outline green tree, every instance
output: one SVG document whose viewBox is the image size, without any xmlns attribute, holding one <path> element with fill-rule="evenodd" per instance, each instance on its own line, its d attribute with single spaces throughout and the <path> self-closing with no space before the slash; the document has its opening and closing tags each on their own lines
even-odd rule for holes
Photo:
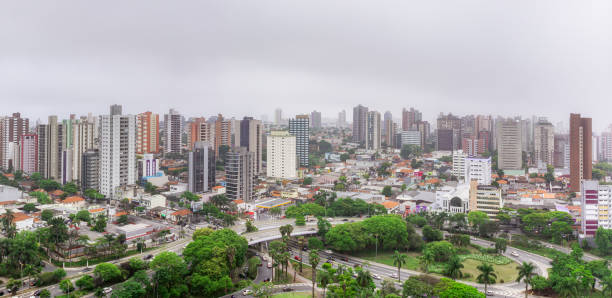
<svg viewBox="0 0 612 298">
<path fill-rule="evenodd" d="M 88 275 L 84 275 L 79 279 L 75 283 L 78 288 L 82 290 L 89 291 L 93 290 L 95 287 L 94 280 L 92 276 Z"/>
<path fill-rule="evenodd" d="M 124 225 L 128 223 L 129 222 L 129 218 L 128 218 L 127 214 L 122 214 L 116 221 L 116 223 L 120 225 Z"/>
<path fill-rule="evenodd" d="M 177 256 L 174 252 L 162 252 L 156 256 L 150 264 L 150 268 L 154 271 L 153 279 L 157 285 L 159 293 L 163 296 L 169 295 L 175 297 L 181 296 L 187 293 L 188 291 L 184 278 L 187 273 L 187 266 L 181 257 Z"/>
<path fill-rule="evenodd" d="M 387 186 L 389 185 L 385 186 L 384 185 L 382 192 L 381 190 L 381 194 L 385 196 L 386 197 L 390 197 L 394 194 L 393 193 L 391 186 Z"/>
<path fill-rule="evenodd" d="M 333 281 L 333 277 L 331 273 L 330 275 L 330 272 L 326 270 L 322 271 L 318 274 L 318 280 L 319 286 L 323 288 L 324 292 L 324 294 L 323 296 L 325 297 L 327 286 Z"/>
<path fill-rule="evenodd" d="M 612 297 L 612 274 L 602 278 L 602 279 L 600 283 L 602 287 L 602 293 L 604 296 L 605 297 Z"/>
<path fill-rule="evenodd" d="M 146 288 L 143 287 L 142 284 L 132 280 L 128 280 L 119 286 L 114 292 L 112 296 L 113 297 L 121 298 L 124 297 L 136 298 L 141 297 L 145 297 L 146 293 Z"/>
<path fill-rule="evenodd" d="M 107 224 L 107 220 L 105 216 L 101 214 L 99 215 L 98 215 L 95 221 L 94 227 L 91 229 L 93 230 L 101 233 L 105 231 Z"/>
<path fill-rule="evenodd" d="M 318 229 L 317 234 L 324 239 L 325 239 L 325 236 L 327 233 L 331 228 L 332 227 L 330 222 L 325 219 L 321 217 L 319 217 L 317 221 L 317 227 Z"/>
<path fill-rule="evenodd" d="M 11 278 L 12 279 L 9 279 L 6 285 L 6 289 L 14 296 L 17 292 L 21 285 L 21 281 L 20 280 L 16 280 Z"/>
<path fill-rule="evenodd" d="M 189 201 L 199 201 L 201 198 L 197 195 L 191 192 L 187 191 L 186 191 L 182 193 L 180 197 Z M 212 201 L 212 198 L 211 199 Z"/>
<path fill-rule="evenodd" d="M 251 220 L 247 220 L 246 223 L 246 231 L 249 232 L 254 232 L 258 230 L 258 229 L 253 223 Z"/>
<path fill-rule="evenodd" d="M 300 215 L 296 217 L 295 224 L 297 226 L 304 226 L 305 224 L 305 220 L 304 216 Z"/>
<path fill-rule="evenodd" d="M 68 195 L 73 195 L 77 193 L 79 189 L 79 188 L 76 184 L 72 182 L 67 182 L 62 188 L 63 191 Z"/>
<path fill-rule="evenodd" d="M 596 232 L 595 237 L 595 242 L 597 246 L 597 249 L 601 255 L 612 255 L 612 229 L 604 229 L 603 227 L 599 227 Z"/>
<path fill-rule="evenodd" d="M 531 282 L 532 279 L 535 274 L 535 266 L 531 263 L 523 262 L 521 265 L 516 267 L 518 271 L 518 276 L 516 280 L 518 282 L 524 281 L 525 283 L 525 298 L 529 297 L 528 296 L 528 286 Z"/>
<path fill-rule="evenodd" d="M 320 261 L 320 258 L 318 250 L 314 249 L 316 250 L 311 250 L 310 254 L 309 255 L 309 262 L 311 266 L 312 269 L 313 267 L 312 274 L 312 297 L 315 297 L 315 288 L 317 271 L 316 269 Z"/>
<path fill-rule="evenodd" d="M 308 239 L 308 247 L 311 249 L 316 249 L 320 250 L 324 248 L 324 246 L 323 242 L 319 239 L 315 237 L 312 237 Z"/>
<path fill-rule="evenodd" d="M 51 294 L 49 290 L 45 289 L 44 289 L 40 292 L 39 297 L 42 298 L 51 298 Z"/>
<path fill-rule="evenodd" d="M 106 284 L 116 282 L 121 280 L 122 276 L 121 272 L 118 267 L 114 264 L 108 263 L 100 263 L 95 267 L 94 272 L 94 276 L 101 281 Z"/>
<path fill-rule="evenodd" d="M 480 272 L 480 274 L 476 278 L 479 283 L 483 283 L 485 286 L 485 293 L 487 292 L 487 288 L 489 284 L 492 284 L 496 282 L 497 276 L 493 268 L 490 264 L 484 263 L 480 264 L 482 265 L 477 266 L 477 268 Z"/>
<path fill-rule="evenodd" d="M 37 210 L 34 204 L 32 203 L 28 203 L 23 206 L 23 210 L 29 213 L 32 212 L 36 211 Z"/>
<path fill-rule="evenodd" d="M 443 239 L 443 235 L 441 231 L 439 230 L 433 229 L 431 226 L 427 225 L 422 229 L 423 236 L 427 242 L 435 241 L 439 241 Z"/>
<path fill-rule="evenodd" d="M 433 296 L 434 290 L 432 286 L 422 281 L 416 276 L 411 276 L 402 284 L 402 297 L 429 297 Z"/>
<path fill-rule="evenodd" d="M 64 279 L 66 280 L 62 280 L 59 284 L 60 289 L 65 293 L 69 293 L 73 291 L 74 290 L 74 286 L 70 280 L 71 279 Z"/>
<path fill-rule="evenodd" d="M 445 272 L 444 270 L 444 275 L 449 277 L 455 280 L 462 277 L 463 273 L 461 272 L 461 268 L 465 267 L 464 266 L 461 261 L 457 256 L 452 256 L 449 260 L 446 265 Z"/>
<path fill-rule="evenodd" d="M 495 241 L 495 249 L 498 254 L 500 254 L 506 251 L 507 249 L 507 240 L 502 238 L 496 238 Z"/>
<path fill-rule="evenodd" d="M 405 265 L 407 261 L 407 255 L 403 254 L 400 253 L 396 250 L 393 255 L 392 260 L 393 258 L 393 265 L 397 267 L 398 273 L 398 281 L 401 281 L 400 274 L 401 274 L 401 270 L 402 265 Z"/>
<path fill-rule="evenodd" d="M 53 211 L 46 209 L 41 212 L 41 219 L 46 222 L 49 222 L 53 217 Z"/>
<path fill-rule="evenodd" d="M 302 185 L 311 185 L 313 181 L 314 180 L 310 177 L 305 177 L 303 180 Z"/>
<path fill-rule="evenodd" d="M 485 294 L 480 292 L 474 287 L 460 283 L 456 282 L 450 282 L 444 289 L 439 292 L 438 297 L 441 298 L 484 298 Z M 440 283 L 444 283 L 446 279 L 442 279 Z"/>
<path fill-rule="evenodd" d="M 470 211 L 468 214 L 468 221 L 472 226 L 475 230 L 478 227 L 487 220 L 488 220 L 488 216 L 485 212 L 479 211 Z"/>
</svg>

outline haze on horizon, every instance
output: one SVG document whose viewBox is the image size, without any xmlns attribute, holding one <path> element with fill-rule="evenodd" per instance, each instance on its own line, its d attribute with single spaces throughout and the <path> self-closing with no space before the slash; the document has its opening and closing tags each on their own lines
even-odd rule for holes
<svg viewBox="0 0 612 298">
<path fill-rule="evenodd" d="M 12 0 L 0 3 L 0 102 L 5 115 L 17 111 L 34 121 L 55 113 L 65 118 L 68 114 L 107 113 L 109 104 L 122 104 L 125 112 L 138 113 L 147 110 L 163 113 L 171 107 L 188 116 L 207 116 L 219 113 L 234 117 L 268 115 L 272 118 L 274 109 L 282 108 L 285 117 L 314 110 L 322 111 L 324 118 L 335 118 L 343 108 L 350 120 L 353 106 L 361 104 L 382 112 L 390 110 L 397 119 L 403 107 L 416 107 L 431 122 L 439 113 L 546 116 L 554 123 L 568 120 L 571 111 L 593 118 L 594 129 L 599 132 L 612 123 L 609 113 L 612 108 L 612 2 L 603 0 L 591 1 L 497 1 L 477 0 L 455 1 L 183 1 L 179 2 L 155 1 L 90 1 L 32 2 Z"/>
</svg>

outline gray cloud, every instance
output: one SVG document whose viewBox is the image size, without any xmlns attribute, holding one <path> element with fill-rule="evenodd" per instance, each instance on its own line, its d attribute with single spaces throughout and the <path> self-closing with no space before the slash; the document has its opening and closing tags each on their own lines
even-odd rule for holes
<svg viewBox="0 0 612 298">
<path fill-rule="evenodd" d="M 220 112 L 232 116 L 271 114 L 277 106 L 289 114 L 321 110 L 324 117 L 335 117 L 340 109 L 348 110 L 359 103 L 381 111 L 390 110 L 398 117 L 402 107 L 413 106 L 423 111 L 426 118 L 433 119 L 440 112 L 548 116 L 554 121 L 567 120 L 569 112 L 579 112 L 594 118 L 595 129 L 601 130 L 612 122 L 608 115 L 612 105 L 612 4 L 608 1 L 475 1 L 87 1 L 42 1 L 35 3 L 14 0 L 0 3 L 0 100 L 4 111 L 20 111 L 31 119 L 44 118 L 50 113 L 62 115 L 106 112 L 110 103 L 122 103 L 126 111 L 133 113 L 149 110 L 164 112 L 171 106 L 190 116 L 209 115 Z"/>
</svg>

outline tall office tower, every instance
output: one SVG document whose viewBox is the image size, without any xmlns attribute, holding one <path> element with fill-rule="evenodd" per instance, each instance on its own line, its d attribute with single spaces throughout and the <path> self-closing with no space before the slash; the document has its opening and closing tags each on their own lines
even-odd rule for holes
<svg viewBox="0 0 612 298">
<path fill-rule="evenodd" d="M 256 159 L 255 152 L 250 152 L 244 147 L 234 147 L 227 153 L 226 158 L 225 170 L 226 172 L 226 193 L 227 197 L 233 200 L 240 199 L 247 201 L 251 201 L 255 198 L 254 187 L 257 172 L 255 164 L 256 164 Z"/>
<path fill-rule="evenodd" d="M 536 165 L 554 165 L 554 137 L 555 139 L 554 130 L 554 126 L 549 122 L 545 119 L 542 118 L 535 124 L 534 129 L 534 145 L 535 159 Z"/>
<path fill-rule="evenodd" d="M 230 120 L 224 119 L 222 115 L 219 113 L 214 123 L 214 145 L 215 155 L 219 157 L 219 150 L 220 146 L 226 146 L 231 147 L 232 135 L 231 137 L 232 129 L 232 121 Z"/>
<path fill-rule="evenodd" d="M 609 213 L 609 210 L 612 209 L 612 185 L 600 185 L 598 181 L 594 180 L 582 180 L 581 185 L 581 237 L 592 237 L 596 234 L 596 230 L 600 227 L 607 229 L 612 229 L 612 217 Z"/>
<path fill-rule="evenodd" d="M 100 161 L 99 165 L 100 181 L 100 193 L 108 197 L 115 199 L 115 189 L 120 186 L 132 184 L 136 183 L 136 154 L 135 150 L 136 144 L 136 119 L 134 115 L 126 115 L 116 114 L 121 112 L 121 107 L 111 107 L 111 115 L 100 115 L 99 138 L 100 136 Z"/>
<path fill-rule="evenodd" d="M 612 131 L 602 132 L 600 139 L 600 154 L 601 158 L 599 158 L 603 161 L 612 161 Z"/>
<path fill-rule="evenodd" d="M 0 117 L 0 168 L 7 170 L 10 168 L 14 168 L 18 165 L 12 161 L 15 154 L 14 150 L 19 142 L 21 136 L 29 132 L 29 119 L 21 117 L 20 113 L 13 113 L 12 116 Z"/>
<path fill-rule="evenodd" d="M 588 180 L 592 179 L 592 118 L 583 118 L 578 114 L 570 114 L 570 133 L 569 137 L 570 149 L 570 190 L 574 192 L 580 191 L 580 182 L 583 180 Z"/>
<path fill-rule="evenodd" d="M 277 125 L 281 125 L 282 123 L 282 109 L 278 108 L 275 110 L 275 114 L 274 123 Z"/>
<path fill-rule="evenodd" d="M 445 115 L 441 113 L 437 119 L 437 130 L 452 130 L 452 146 L 450 150 L 456 150 L 460 148 L 463 135 L 462 134 L 462 123 L 460 118 L 451 114 Z M 448 132 L 444 131 L 443 133 L 445 136 Z M 443 150 L 442 148 L 437 150 Z"/>
<path fill-rule="evenodd" d="M 366 139 L 365 141 L 366 149 L 371 150 L 379 150 L 381 147 L 381 136 L 382 132 L 381 127 L 381 117 L 379 112 L 375 111 L 371 111 L 367 113 L 366 130 Z"/>
<path fill-rule="evenodd" d="M 188 188 L 190 192 L 197 193 L 209 192 L 215 184 L 215 155 L 214 148 L 207 142 L 202 142 L 200 141 L 195 143 L 193 151 L 189 152 L 188 175 Z"/>
<path fill-rule="evenodd" d="M 280 179 L 293 179 L 297 178 L 297 171 L 296 137 L 287 131 L 271 131 L 267 138 L 267 176 Z"/>
<path fill-rule="evenodd" d="M 422 113 L 415 109 L 411 107 L 409 110 L 408 110 L 404 108 L 402 110 L 402 130 L 404 131 L 413 130 L 417 130 L 417 123 L 421 121 L 422 121 Z"/>
<path fill-rule="evenodd" d="M 353 122 L 352 131 L 353 137 L 352 135 L 353 142 L 358 143 L 364 143 L 366 139 L 366 122 L 368 112 L 368 108 L 361 105 L 359 105 L 353 108 Z"/>
<path fill-rule="evenodd" d="M 253 152 L 255 155 L 255 174 L 258 175 L 263 173 L 262 160 L 262 156 L 263 128 L 262 124 L 260 120 L 256 120 L 251 117 L 244 117 L 240 124 L 240 147 L 245 147 L 249 152 Z"/>
<path fill-rule="evenodd" d="M 321 128 L 321 112 L 319 112 L 315 110 L 316 111 L 311 112 L 310 117 L 311 123 L 311 127 L 315 129 Z"/>
<path fill-rule="evenodd" d="M 297 115 L 295 119 L 289 119 L 289 132 L 296 137 L 296 153 L 299 160 L 299 165 L 302 167 L 309 167 L 309 119 L 308 115 Z"/>
<path fill-rule="evenodd" d="M 386 145 L 386 146 L 393 147 L 393 141 L 394 137 L 393 128 L 393 124 L 392 115 L 390 111 L 386 111 L 384 114 L 384 118 L 382 130 L 382 134 L 383 138 L 382 143 Z"/>
<path fill-rule="evenodd" d="M 136 153 L 140 154 L 155 153 L 153 154 L 159 153 L 159 115 L 148 111 L 143 113 L 136 115 L 137 122 L 136 145 Z"/>
<path fill-rule="evenodd" d="M 430 138 L 430 132 L 431 130 L 430 125 L 428 121 L 421 121 L 417 123 L 417 128 L 420 133 L 421 137 L 421 148 L 424 149 Z"/>
<path fill-rule="evenodd" d="M 437 129 L 436 132 L 436 151 L 454 151 L 453 140 L 453 129 Z"/>
<path fill-rule="evenodd" d="M 25 173 L 29 175 L 35 172 L 38 172 L 38 134 L 22 134 L 20 140 L 19 144 L 20 152 L 20 162 L 19 169 Z"/>
<path fill-rule="evenodd" d="M 165 136 L 164 152 L 169 153 L 180 154 L 181 152 L 182 123 L 182 118 L 180 114 L 174 109 L 170 109 L 168 114 L 164 114 Z"/>
<path fill-rule="evenodd" d="M 566 134 L 556 134 L 554 137 L 554 155 L 553 160 L 554 164 L 553 164 L 555 168 L 562 168 L 569 169 L 569 136 Z"/>
<path fill-rule="evenodd" d="M 522 167 L 522 136 L 521 121 L 513 119 L 507 119 L 499 121 L 497 129 L 498 163 L 498 168 L 504 170 L 520 170 Z"/>
<path fill-rule="evenodd" d="M 339 112 L 338 117 L 337 127 L 339 127 L 341 128 L 346 126 L 346 112 L 345 110 L 341 110 L 343 111 Z"/>
<path fill-rule="evenodd" d="M 53 180 L 59 182 L 61 177 L 61 155 L 63 150 L 62 146 L 63 142 L 62 131 L 62 125 L 58 123 L 57 116 L 53 115 L 48 117 L 48 124 L 40 124 L 37 126 L 38 142 L 38 152 L 39 156 L 38 160 L 39 166 L 38 165 L 39 172 L 43 178 Z"/>
<path fill-rule="evenodd" d="M 100 186 L 100 160 L 99 151 L 96 149 L 90 149 L 83 153 L 81 160 L 81 174 L 80 178 L 81 190 L 93 189 L 99 192 Z"/>
</svg>

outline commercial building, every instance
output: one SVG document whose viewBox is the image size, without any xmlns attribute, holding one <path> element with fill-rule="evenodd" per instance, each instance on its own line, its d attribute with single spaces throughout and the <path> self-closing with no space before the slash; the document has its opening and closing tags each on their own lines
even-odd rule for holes
<svg viewBox="0 0 612 298">
<path fill-rule="evenodd" d="M 612 229 L 612 218 L 610 215 L 610 211 L 612 211 L 612 185 L 600 185 L 598 181 L 592 180 L 581 180 L 581 237 L 593 237 L 599 227 L 607 229 Z"/>
<path fill-rule="evenodd" d="M 0 117 L 0 168 L 7 170 L 10 168 L 15 169 L 18 164 L 13 162 L 16 147 L 15 145 L 19 143 L 21 136 L 29 132 L 29 119 L 21 117 L 20 113 L 13 113 L 12 116 Z"/>
<path fill-rule="evenodd" d="M 410 130 L 408 131 L 403 131 L 399 134 L 401 134 L 401 146 L 408 145 L 415 145 L 421 147 L 422 147 L 422 141 L 421 134 L 419 131 L 415 130 Z"/>
<path fill-rule="evenodd" d="M 445 115 L 441 113 L 437 119 L 438 141 L 441 141 L 441 145 L 439 145 L 437 150 L 450 151 L 459 149 L 463 135 L 462 130 L 462 122 L 461 118 L 451 114 Z M 443 131 L 442 134 L 444 138 L 440 140 L 440 131 Z M 452 137 L 448 137 L 449 131 L 447 130 L 451 130 Z M 450 149 L 445 149 L 449 147 L 450 143 Z"/>
<path fill-rule="evenodd" d="M 574 192 L 580 191 L 580 182 L 583 180 L 588 180 L 592 179 L 592 118 L 583 118 L 578 114 L 570 114 L 570 134 L 569 138 L 570 148 L 570 190 Z"/>
<path fill-rule="evenodd" d="M 514 119 L 500 119 L 497 123 L 497 139 L 498 161 L 498 168 L 505 170 L 518 170 L 522 169 L 522 135 L 521 122 Z"/>
<path fill-rule="evenodd" d="M 100 188 L 99 182 L 100 176 L 100 168 L 99 151 L 95 149 L 91 149 L 85 152 L 84 151 L 81 161 L 81 174 L 80 178 L 81 188 L 84 191 L 88 189 L 93 189 L 99 192 Z"/>
<path fill-rule="evenodd" d="M 465 171 L 464 175 L 466 183 L 467 182 L 475 180 L 482 185 L 491 185 L 491 158 L 465 157 Z"/>
<path fill-rule="evenodd" d="M 549 122 L 545 119 L 540 119 L 534 126 L 534 144 L 535 162 L 537 166 L 544 165 L 554 165 L 554 156 L 555 146 L 554 142 L 555 138 L 554 131 L 554 126 Z"/>
<path fill-rule="evenodd" d="M 152 153 L 154 154 L 159 153 L 159 116 L 158 114 L 147 111 L 136 116 L 137 122 L 136 150 L 136 154 L 143 154 Z"/>
<path fill-rule="evenodd" d="M 110 115 L 100 115 L 100 122 L 99 132 L 100 142 L 100 193 L 108 197 L 114 196 L 115 192 L 115 188 L 136 183 L 137 171 L 135 150 L 136 144 L 136 119 L 134 115 L 121 115 L 121 105 L 112 105 Z"/>
<path fill-rule="evenodd" d="M 371 150 L 379 150 L 381 147 L 381 132 L 382 134 L 381 125 L 381 117 L 379 112 L 375 111 L 370 111 L 367 113 L 366 126 L 366 134 L 365 145 L 366 149 Z"/>
<path fill-rule="evenodd" d="M 180 154 L 181 152 L 182 123 L 182 118 L 180 114 L 174 109 L 170 109 L 168 114 L 164 114 L 165 136 L 164 152 L 169 153 Z"/>
<path fill-rule="evenodd" d="M 309 167 L 309 119 L 308 115 L 298 115 L 293 119 L 289 119 L 289 133 L 296 137 L 296 151 L 297 157 L 299 161 L 299 166 L 304 167 Z"/>
<path fill-rule="evenodd" d="M 439 151 L 453 151 L 454 147 L 453 138 L 454 134 L 453 129 L 437 129 L 436 132 L 436 150 Z"/>
<path fill-rule="evenodd" d="M 364 143 L 366 139 L 366 125 L 368 114 L 368 108 L 361 105 L 359 105 L 353 108 L 353 119 L 352 136 L 353 142 L 358 143 Z"/>
<path fill-rule="evenodd" d="M 477 180 L 470 181 L 469 206 L 469 211 L 481 211 L 487 214 L 490 219 L 494 219 L 499 212 L 503 205 L 501 190 L 494 186 L 488 185 L 479 185 Z"/>
<path fill-rule="evenodd" d="M 311 127 L 315 129 L 321 128 L 322 125 L 321 120 L 321 112 L 315 111 L 314 111 L 310 113 Z"/>
<path fill-rule="evenodd" d="M 612 161 L 612 131 L 607 131 L 609 132 L 603 132 L 600 137 L 600 160 L 605 161 Z"/>
<path fill-rule="evenodd" d="M 38 172 L 38 138 L 37 134 L 23 134 L 20 138 L 19 146 L 20 152 L 20 163 L 18 169 L 29 175 L 33 173 Z"/>
<path fill-rule="evenodd" d="M 157 175 L 159 171 L 159 159 L 155 158 L 155 154 L 144 154 L 141 159 L 138 160 L 138 175 L 139 179 L 143 178 L 144 177 L 151 177 Z"/>
<path fill-rule="evenodd" d="M 249 152 L 245 147 L 234 147 L 227 153 L 226 158 L 225 170 L 226 172 L 226 196 L 232 200 L 241 199 L 245 201 L 250 201 L 255 198 L 254 187 L 257 172 L 256 169 L 256 158 L 254 152 Z"/>
<path fill-rule="evenodd" d="M 255 170 L 256 175 L 263 173 L 262 159 L 263 131 L 263 126 L 260 120 L 256 120 L 251 117 L 244 117 L 240 124 L 240 147 L 243 147 L 254 154 Z"/>
<path fill-rule="evenodd" d="M 210 191 L 215 184 L 215 157 L 214 150 L 208 142 L 196 142 L 193 150 L 189 153 L 188 176 L 188 188 L 190 192 L 199 193 Z"/>
<path fill-rule="evenodd" d="M 297 178 L 297 170 L 296 137 L 287 131 L 272 131 L 268 137 L 267 135 L 267 176 L 269 177 L 281 179 L 293 179 Z"/>
</svg>

